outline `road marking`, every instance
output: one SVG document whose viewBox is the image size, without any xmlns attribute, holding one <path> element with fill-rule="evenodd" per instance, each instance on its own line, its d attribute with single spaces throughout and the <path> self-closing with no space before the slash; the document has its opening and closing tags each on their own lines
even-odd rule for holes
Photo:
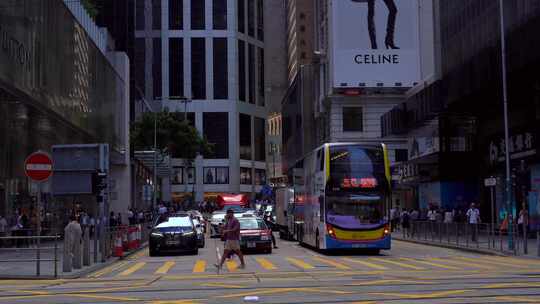
<svg viewBox="0 0 540 304">
<path fill-rule="evenodd" d="M 458 261 L 450 259 L 433 258 L 429 258 L 429 260 L 439 261 L 440 262 L 444 262 L 452 264 L 457 264 L 461 266 L 467 266 L 467 267 L 483 269 L 489 270 L 493 270 L 495 268 L 488 266 L 484 265 L 480 265 L 476 263 L 471 263 L 462 261 Z"/>
<path fill-rule="evenodd" d="M 490 289 L 509 288 L 515 288 L 536 287 L 540 287 L 540 282 L 533 282 L 529 283 L 525 282 L 518 282 L 514 283 L 499 283 L 484 285 L 479 288 L 486 289 Z"/>
<path fill-rule="evenodd" d="M 119 274 L 117 275 L 120 276 L 127 276 L 132 274 L 138 270 L 145 266 L 146 262 L 139 262 L 137 263 Z"/>
<path fill-rule="evenodd" d="M 307 263 L 299 259 L 289 257 L 285 259 L 290 262 L 292 264 L 303 269 L 312 269 L 316 268 L 314 266 Z"/>
<path fill-rule="evenodd" d="M 226 261 L 226 266 L 229 271 L 234 272 L 237 270 L 238 266 L 236 262 L 234 261 Z"/>
<path fill-rule="evenodd" d="M 204 273 L 206 268 L 206 261 L 204 260 L 197 260 L 197 261 L 194 266 L 192 272 L 195 273 Z"/>
<path fill-rule="evenodd" d="M 264 258 L 256 258 L 256 260 L 261 266 L 262 267 L 267 270 L 273 270 L 277 269 L 275 265 L 273 264 L 268 260 Z"/>
<path fill-rule="evenodd" d="M 167 300 L 161 301 L 161 300 L 145 302 L 148 304 L 194 304 L 201 303 L 197 301 L 200 300 L 204 300 L 202 299 L 195 300 L 191 300 L 187 299 L 189 300 Z"/>
<path fill-rule="evenodd" d="M 230 289 L 241 288 L 247 288 L 247 286 L 241 285 L 224 284 L 220 283 L 203 283 L 205 284 L 200 284 L 200 286 L 213 287 L 232 288 Z"/>
<path fill-rule="evenodd" d="M 536 298 L 530 298 L 511 296 L 498 296 L 494 298 L 497 300 L 505 301 L 513 303 L 518 302 L 516 301 L 523 302 L 537 303 L 540 301 Z"/>
<path fill-rule="evenodd" d="M 176 263 L 173 261 L 167 261 L 159 268 L 155 271 L 155 274 L 167 274 L 170 269 L 175 266 Z"/>
<path fill-rule="evenodd" d="M 351 268 L 349 266 L 336 262 L 332 260 L 320 257 L 313 257 L 313 260 L 315 260 L 328 265 L 336 267 L 337 269 L 346 270 L 350 270 Z"/>
<path fill-rule="evenodd" d="M 493 260 L 504 264 L 505 265 L 509 265 L 510 263 L 515 264 L 521 265 L 529 267 L 534 266 L 532 265 L 536 266 L 540 265 L 535 261 L 528 259 L 519 259 L 508 257 L 497 257 L 491 256 L 487 257 L 482 257 L 488 260 Z"/>
<path fill-rule="evenodd" d="M 305 293 L 314 292 L 320 293 L 337 294 L 350 294 L 354 292 L 334 290 L 326 290 L 318 288 L 298 287 L 296 288 L 283 288 L 261 289 L 249 292 L 240 293 L 218 296 L 215 298 L 229 298 L 249 296 L 257 295 L 270 294 L 282 293 L 291 292 L 307 292 Z"/>
<path fill-rule="evenodd" d="M 68 294 L 71 296 L 84 298 L 88 298 L 105 300 L 124 301 L 141 301 L 141 299 L 135 298 L 121 297 L 109 296 L 97 295 L 77 294 Z M 56 296 L 63 296 L 63 294 L 59 294 Z"/>
<path fill-rule="evenodd" d="M 373 260 L 382 262 L 396 265 L 402 267 L 417 270 L 424 270 L 425 268 L 407 264 L 395 261 L 389 259 L 377 258 L 370 258 L 370 260 Z"/>
<path fill-rule="evenodd" d="M 451 295 L 461 294 L 464 293 L 472 291 L 470 290 L 449 290 L 451 291 L 446 291 L 430 293 L 422 294 L 416 294 L 394 293 L 369 293 L 367 294 L 374 295 L 379 295 L 391 297 L 396 297 L 406 299 L 428 299 L 444 297 Z"/>
<path fill-rule="evenodd" d="M 429 281 L 422 281 L 406 280 L 394 279 L 390 279 L 388 280 L 381 280 L 367 281 L 359 282 L 348 284 L 345 285 L 348 286 L 364 286 L 377 285 L 381 285 L 395 283 L 403 283 L 418 284 L 422 284 L 426 285 L 435 284 L 435 282 Z"/>
<path fill-rule="evenodd" d="M 459 268 L 453 266 L 445 265 L 439 263 L 435 263 L 422 260 L 419 260 L 411 258 L 401 258 L 399 259 L 404 260 L 418 263 L 428 265 L 437 267 L 450 270 L 459 270 Z"/>
<path fill-rule="evenodd" d="M 348 262 L 360 264 L 365 266 L 380 270 L 387 270 L 388 268 L 384 266 L 368 262 L 363 260 L 348 258 L 343 258 L 343 260 Z"/>
<path fill-rule="evenodd" d="M 507 263 L 497 262 L 496 261 L 488 260 L 484 259 L 484 257 L 476 259 L 464 257 L 455 257 L 453 258 L 463 260 L 470 261 L 476 263 L 493 264 L 499 266 L 507 266 L 505 267 L 511 266 Z M 522 265 L 518 265 L 512 264 L 511 267 L 520 268 L 529 268 L 528 266 Z"/>
<path fill-rule="evenodd" d="M 108 274 L 117 270 L 129 263 L 124 261 L 117 264 L 114 264 L 102 270 L 101 270 L 89 275 L 88 277 L 91 278 L 98 278 L 106 274 Z"/>
</svg>

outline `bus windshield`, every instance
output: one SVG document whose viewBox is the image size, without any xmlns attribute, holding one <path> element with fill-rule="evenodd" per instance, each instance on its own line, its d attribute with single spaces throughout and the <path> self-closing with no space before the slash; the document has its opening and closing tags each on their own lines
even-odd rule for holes
<svg viewBox="0 0 540 304">
<path fill-rule="evenodd" d="M 384 172 L 384 158 L 382 149 L 372 148 L 367 149 L 360 146 L 350 145 L 345 145 L 341 146 L 330 146 L 330 171 L 331 175 L 337 174 L 340 175 L 347 175 L 353 177 L 356 175 L 363 173 Z"/>
<path fill-rule="evenodd" d="M 330 196 L 326 198 L 326 215 L 327 223 L 347 229 L 351 229 L 375 227 L 383 223 L 384 222 L 383 213 L 384 204 L 382 198 L 378 195 L 349 195 L 345 196 Z"/>
</svg>

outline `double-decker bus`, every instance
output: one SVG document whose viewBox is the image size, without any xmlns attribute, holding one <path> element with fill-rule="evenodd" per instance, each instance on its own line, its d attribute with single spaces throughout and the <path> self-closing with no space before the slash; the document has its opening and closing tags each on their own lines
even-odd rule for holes
<svg viewBox="0 0 540 304">
<path fill-rule="evenodd" d="M 294 170 L 296 175 L 300 175 L 294 184 L 295 206 L 302 205 L 294 211 L 297 225 L 295 233 L 298 241 L 319 249 L 331 249 L 364 248 L 377 252 L 382 249 L 391 249 L 391 237 L 389 233 L 388 217 L 391 195 L 391 180 L 389 159 L 385 144 L 367 145 L 355 143 L 327 143 L 308 154 L 301 160 L 296 163 Z"/>
</svg>

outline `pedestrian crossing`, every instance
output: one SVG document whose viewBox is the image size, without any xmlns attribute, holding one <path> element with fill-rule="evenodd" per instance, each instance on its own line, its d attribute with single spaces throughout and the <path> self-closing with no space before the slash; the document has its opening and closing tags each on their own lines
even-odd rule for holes
<svg viewBox="0 0 540 304">
<path fill-rule="evenodd" d="M 239 269 L 239 262 L 235 259 L 226 261 L 222 273 L 263 272 L 336 271 L 350 272 L 355 271 L 377 272 L 416 271 L 420 272 L 433 271 L 494 271 L 503 270 L 540 271 L 540 261 L 491 256 L 481 256 L 417 257 L 364 257 L 360 256 L 350 257 L 328 257 L 319 255 L 307 256 L 273 256 L 246 256 L 247 269 Z M 212 265 L 216 262 L 197 257 L 192 257 L 182 260 L 171 256 L 157 261 L 142 261 L 136 260 L 125 262 L 119 267 L 112 267 L 105 271 L 100 271 L 89 276 L 92 277 L 115 277 L 122 278 L 141 275 L 199 274 L 215 274 L 217 269 Z"/>
</svg>

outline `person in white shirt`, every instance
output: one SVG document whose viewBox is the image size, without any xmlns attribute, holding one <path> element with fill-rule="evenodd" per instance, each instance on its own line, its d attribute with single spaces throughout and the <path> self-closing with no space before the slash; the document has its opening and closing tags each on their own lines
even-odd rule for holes
<svg viewBox="0 0 540 304">
<path fill-rule="evenodd" d="M 473 243 L 477 240 L 477 226 L 480 222 L 480 212 L 476 207 L 475 203 L 471 203 L 471 205 L 466 214 L 468 221 L 468 223 L 471 227 L 472 231 L 471 235 Z"/>
</svg>

